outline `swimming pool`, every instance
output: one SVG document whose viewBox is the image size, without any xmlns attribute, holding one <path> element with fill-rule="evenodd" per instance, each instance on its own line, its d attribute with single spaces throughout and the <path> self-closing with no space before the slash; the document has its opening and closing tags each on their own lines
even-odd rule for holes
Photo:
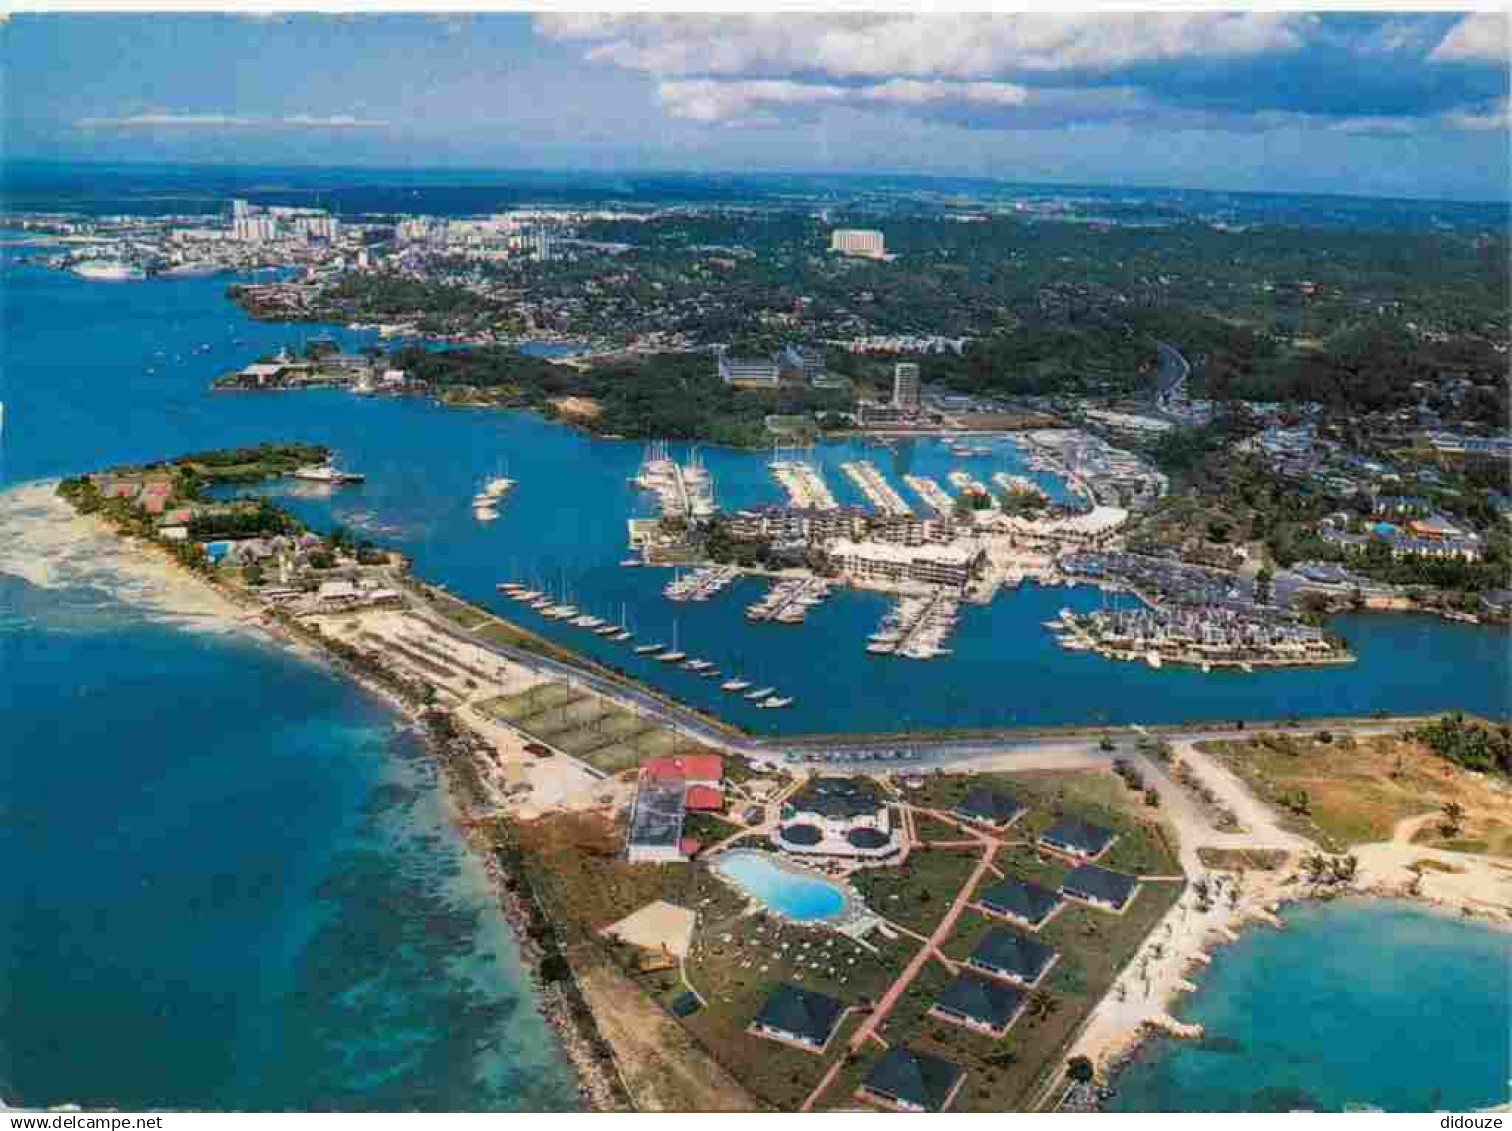
<svg viewBox="0 0 1512 1131">
<path fill-rule="evenodd" d="M 793 921 L 816 921 L 836 918 L 846 910 L 848 901 L 844 892 L 833 883 L 784 866 L 768 855 L 746 851 L 737 851 L 722 855 L 712 865 L 716 871 L 735 883 L 750 896 L 764 903 L 774 911 Z"/>
</svg>

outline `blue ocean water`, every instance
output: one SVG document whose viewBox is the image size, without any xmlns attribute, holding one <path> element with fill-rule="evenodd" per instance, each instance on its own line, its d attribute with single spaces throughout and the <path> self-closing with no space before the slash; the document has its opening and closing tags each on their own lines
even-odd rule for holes
<svg viewBox="0 0 1512 1131">
<path fill-rule="evenodd" d="M 788 919 L 797 922 L 808 922 L 832 918 L 845 908 L 845 897 L 833 883 L 814 876 L 803 875 L 780 866 L 765 854 L 753 852 L 735 852 L 721 856 L 716 865 L 719 870 L 740 884 L 748 893 Z"/>
<path fill-rule="evenodd" d="M 864 646 L 887 606 L 882 596 L 842 591 L 801 625 L 750 624 L 741 613 L 766 583 L 744 580 L 707 604 L 672 604 L 660 596 L 666 570 L 623 568 L 629 516 L 650 513 L 650 501 L 630 483 L 643 452 L 640 444 L 595 438 L 524 412 L 449 408 L 416 399 L 360 398 L 335 390 L 292 393 L 214 393 L 207 388 L 215 375 L 315 329 L 252 323 L 223 297 L 225 279 L 188 278 L 129 284 L 97 283 L 21 266 L 6 272 L 6 474 L 13 482 L 201 448 L 285 438 L 328 443 L 368 481 L 340 491 L 289 482 L 266 487 L 321 529 L 338 522 L 410 553 L 422 574 L 754 731 L 772 733 L 1249 719 L 1455 708 L 1506 716 L 1512 665 L 1506 633 L 1424 617 L 1375 615 L 1340 618 L 1360 661 L 1347 667 L 1223 673 L 1122 664 L 1058 648 L 1042 625 L 1063 607 L 1085 610 L 1101 601 L 1096 590 L 1023 588 L 964 614 L 948 659 L 919 663 L 871 656 Z M 639 639 L 670 641 L 674 629 L 684 649 L 796 698 L 788 710 L 764 711 L 689 673 L 531 613 L 496 592 L 499 581 L 519 578 L 569 591 L 576 604 L 618 619 L 622 605 Z M 872 458 L 906 498 L 905 473 L 943 477 L 958 467 L 985 481 L 997 470 L 1023 472 L 1023 459 L 1012 441 L 998 440 L 990 457 L 959 459 L 935 440 L 902 444 L 895 453 L 846 440 L 815 449 L 832 490 L 843 503 L 862 500 L 839 466 L 845 459 Z M 722 506 L 739 507 L 783 499 L 763 453 L 701 448 Z M 519 481 L 492 524 L 474 520 L 469 502 L 485 477 L 505 470 Z M 347 345 L 369 340 L 367 334 L 336 330 Z M 1036 475 L 1052 492 L 1064 493 L 1054 477 Z"/>
<path fill-rule="evenodd" d="M 1175 1010 L 1181 1019 L 1204 1025 L 1204 1041 L 1156 1040 L 1118 1077 L 1114 1111 L 1341 1111 L 1348 1105 L 1365 1105 L 1389 1111 L 1469 1111 L 1512 1100 L 1512 934 L 1483 924 L 1451 918 L 1410 903 L 1354 899 L 1287 907 L 1285 930 L 1251 928 L 1238 942 L 1218 949 L 1191 1000 Z"/>
<path fill-rule="evenodd" d="M 143 1108 L 410 1110 L 558 1109 L 575 1105 L 575 1085 L 535 1004 L 517 949 L 479 865 L 456 837 L 432 760 L 385 707 L 327 670 L 245 635 L 193 630 L 136 613 L 98 590 L 38 588 L 0 574 L 0 717 L 0 849 L 10 888 L 0 910 L 6 957 L 0 971 L 0 1097 L 12 1105 L 83 1104 Z"/>
<path fill-rule="evenodd" d="M 4 711 L 0 839 L 16 893 L 0 911 L 4 938 L 18 940 L 0 973 L 0 1094 L 8 1103 L 88 1102 L 126 1107 L 351 1108 L 559 1107 L 572 1102 L 567 1074 L 533 1009 L 510 936 L 452 829 L 432 770 L 384 710 L 347 684 L 272 648 L 145 619 L 99 593 L 45 590 L 0 577 L 0 704 Z M 1062 606 L 1089 607 L 1092 591 L 1024 588 L 964 617 L 951 660 L 925 664 L 877 661 L 862 649 L 886 602 L 873 594 L 840 594 L 798 628 L 746 625 L 739 610 L 761 587 L 746 581 L 709 605 L 671 606 L 660 597 L 663 571 L 621 569 L 626 517 L 647 507 L 627 481 L 641 454 L 638 445 L 590 438 L 531 416 L 335 394 L 211 394 L 212 377 L 316 329 L 253 324 L 223 298 L 223 277 L 106 285 L 6 262 L 0 294 L 0 395 L 5 407 L 0 479 L 11 484 L 199 448 L 286 438 L 331 443 L 368 483 L 334 493 L 281 487 L 294 507 L 322 526 L 338 520 L 410 552 L 422 572 L 502 610 L 494 584 L 511 576 L 569 585 L 578 604 L 627 615 L 643 639 L 680 635 L 685 647 L 798 697 L 791 711 L 759 712 L 704 682 L 549 623 L 538 626 L 755 729 L 815 730 L 1247 717 L 1460 707 L 1503 715 L 1509 678 L 1505 635 L 1420 617 L 1344 618 L 1362 662 L 1341 670 L 1211 675 L 1113 664 L 1057 649 L 1039 624 Z M 856 498 L 837 463 L 858 454 L 878 461 L 900 489 L 903 472 L 1016 470 L 1018 454 L 1003 442 L 990 460 L 957 461 L 936 444 L 906 445 L 895 454 L 839 443 L 819 451 L 837 496 Z M 705 450 L 722 501 L 735 506 L 781 498 L 760 454 Z M 520 482 L 494 525 L 475 524 L 467 502 L 481 478 L 505 465 Z M 369 337 L 337 328 L 348 348 Z"/>
</svg>

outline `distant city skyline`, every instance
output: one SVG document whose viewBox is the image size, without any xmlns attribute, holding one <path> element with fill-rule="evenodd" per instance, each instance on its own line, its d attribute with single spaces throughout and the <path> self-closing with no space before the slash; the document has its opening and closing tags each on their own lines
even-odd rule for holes
<svg viewBox="0 0 1512 1131">
<path fill-rule="evenodd" d="M 1508 18 L 1504 13 L 1203 13 L 1142 14 L 592 15 L 16 15 L 1 25 L 7 72 L 4 124 L 9 160 L 551 170 L 952 174 L 1010 181 L 1496 200 L 1509 199 Z"/>
</svg>

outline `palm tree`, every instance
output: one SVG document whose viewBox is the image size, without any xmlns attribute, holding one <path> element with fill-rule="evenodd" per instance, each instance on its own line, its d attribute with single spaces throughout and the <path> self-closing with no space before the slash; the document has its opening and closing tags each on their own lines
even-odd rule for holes
<svg viewBox="0 0 1512 1131">
<path fill-rule="evenodd" d="M 1452 838 L 1458 836 L 1462 830 L 1465 813 L 1463 805 L 1455 801 L 1450 801 L 1443 804 L 1443 812 L 1445 820 L 1444 831 L 1445 835 Z"/>
</svg>

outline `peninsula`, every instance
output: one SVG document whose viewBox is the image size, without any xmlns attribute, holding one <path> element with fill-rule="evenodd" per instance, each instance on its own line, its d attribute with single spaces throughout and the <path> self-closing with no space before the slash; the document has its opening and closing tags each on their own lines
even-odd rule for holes
<svg viewBox="0 0 1512 1131">
<path fill-rule="evenodd" d="M 1278 924 L 1284 901 L 1358 891 L 1423 898 L 1502 923 L 1512 916 L 1498 885 L 1511 817 L 1502 783 L 1512 769 L 1512 731 L 1469 719 L 1347 722 L 1308 732 L 1294 726 L 1153 732 L 1088 729 L 1041 736 L 893 737 L 914 756 L 898 764 L 840 768 L 811 744 L 755 739 L 413 577 L 402 557 L 344 534 L 320 535 L 268 500 L 225 497 L 228 485 L 291 472 L 329 455 L 324 449 L 268 444 L 115 469 L 58 484 L 68 503 L 187 570 L 282 639 L 326 657 L 421 722 L 451 785 L 469 840 L 490 864 L 556 1024 L 596 1107 L 680 1110 L 829 1110 L 858 1103 L 889 1110 L 1034 1110 L 1096 1106 L 1101 1088 L 1143 1034 L 1201 1035 L 1172 1012 L 1214 945 L 1249 923 Z"/>
</svg>

